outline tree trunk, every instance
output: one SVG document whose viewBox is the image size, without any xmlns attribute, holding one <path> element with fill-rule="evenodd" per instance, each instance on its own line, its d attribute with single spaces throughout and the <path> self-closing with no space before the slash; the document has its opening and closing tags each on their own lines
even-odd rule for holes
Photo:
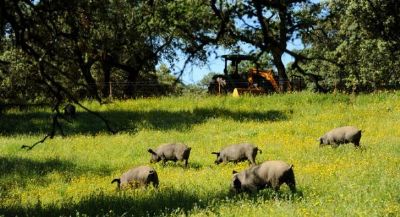
<svg viewBox="0 0 400 217">
<path fill-rule="evenodd" d="M 90 72 L 91 64 L 84 64 L 84 66 L 81 66 L 81 70 L 84 78 L 87 84 L 88 91 L 91 97 L 93 97 L 100 102 L 101 102 L 101 99 L 97 91 L 98 90 L 97 85 L 95 80 L 91 74 Z"/>
<path fill-rule="evenodd" d="M 282 55 L 283 53 L 279 51 L 272 51 L 273 57 L 273 61 L 278 71 L 279 81 L 278 80 L 279 84 L 280 92 L 285 92 L 288 90 L 289 84 L 288 76 L 287 76 L 285 67 L 282 61 Z"/>
<path fill-rule="evenodd" d="M 110 86 L 111 79 L 110 81 L 111 74 L 111 70 L 112 66 L 105 62 L 103 62 L 102 65 L 104 80 L 104 84 L 102 90 L 103 97 L 110 97 L 111 89 L 111 84 Z"/>
<path fill-rule="evenodd" d="M 95 60 L 91 58 L 88 58 L 88 60 L 85 60 L 83 52 L 78 48 L 80 47 L 76 47 L 74 51 L 75 54 L 77 58 L 77 61 L 81 70 L 84 79 L 87 85 L 87 87 L 90 97 L 94 97 L 98 102 L 101 102 L 101 99 L 98 93 L 98 88 L 96 82 L 91 73 L 91 68 L 92 66 L 95 62 Z"/>
</svg>

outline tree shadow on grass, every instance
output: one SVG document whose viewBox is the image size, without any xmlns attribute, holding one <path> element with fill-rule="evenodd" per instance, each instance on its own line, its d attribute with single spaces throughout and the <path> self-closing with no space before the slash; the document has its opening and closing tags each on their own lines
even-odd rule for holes
<svg viewBox="0 0 400 217">
<path fill-rule="evenodd" d="M 36 161 L 31 159 L 14 157 L 0 157 L 0 171 L 2 171 L 0 174 L 0 178 L 11 174 L 23 177 L 40 176 L 46 175 L 48 173 L 55 171 L 67 171 L 74 170 L 75 166 L 73 163 L 67 161 L 63 161 L 55 158 L 49 159 L 42 161 Z"/>
<path fill-rule="evenodd" d="M 82 199 L 77 203 L 72 202 L 64 204 L 60 207 L 53 204 L 43 206 L 39 205 L 35 205 L 31 207 L 21 207 L 17 204 L 12 207 L 4 207 L 0 206 L 0 212 L 6 216 L 74 216 L 78 213 L 82 215 L 93 216 L 158 216 L 162 214 L 170 213 L 179 211 L 180 212 L 187 213 L 195 207 L 200 208 L 207 206 L 209 199 L 204 200 L 196 195 L 182 190 L 172 189 L 164 189 L 163 191 L 151 189 L 146 192 L 143 190 L 136 190 L 121 192 L 116 191 L 114 195 L 106 195 L 101 193 L 96 195 L 92 195 Z"/>
<path fill-rule="evenodd" d="M 16 184 L 21 187 L 25 186 L 29 182 L 41 186 L 49 185 L 49 181 L 46 177 L 46 175 L 51 173 L 56 172 L 62 175 L 66 182 L 69 182 L 73 177 L 81 175 L 89 172 L 93 174 L 106 175 L 111 174 L 111 170 L 107 168 L 103 168 L 100 170 L 95 169 L 78 167 L 71 162 L 62 160 L 56 158 L 52 158 L 41 161 L 34 160 L 25 158 L 13 157 L 0 157 L 0 188 L 6 191 L 2 192 L 7 194 L 7 189 L 15 187 Z"/>
<path fill-rule="evenodd" d="M 281 121 L 288 120 L 292 113 L 290 110 L 271 110 L 263 112 L 255 111 L 250 112 L 246 111 L 232 111 L 227 109 L 215 108 L 199 108 L 192 111 L 175 111 L 161 110 L 139 111 L 112 111 L 100 112 L 100 114 L 110 121 L 113 128 L 120 132 L 135 132 L 140 129 L 163 130 L 161 131 L 173 130 L 184 131 L 190 129 L 195 125 L 203 123 L 210 119 L 220 118 L 233 120 L 238 122 L 253 121 L 259 122 L 270 121 Z M 49 132 L 51 125 L 50 113 L 42 112 L 28 112 L 24 113 L 13 113 L 3 115 L 0 120 L 0 134 L 4 135 L 27 134 L 45 134 Z M 86 112 L 79 112 L 74 120 L 70 123 L 65 121 L 60 121 L 65 131 L 66 135 L 83 134 L 89 134 L 94 135 L 100 132 L 107 132 L 105 125 L 100 119 Z"/>
<path fill-rule="evenodd" d="M 72 216 L 78 214 L 92 216 L 155 216 L 176 214 L 179 215 L 189 215 L 193 210 L 214 209 L 225 203 L 234 203 L 245 200 L 251 203 L 260 200 L 269 200 L 273 199 L 286 200 L 290 200 L 295 199 L 296 195 L 288 196 L 283 196 L 288 193 L 277 193 L 278 197 L 267 190 L 256 194 L 237 194 L 227 191 L 211 192 L 206 196 L 200 196 L 194 192 L 171 188 L 162 190 L 152 189 L 147 191 L 141 190 L 136 190 L 120 192 L 115 191 L 115 195 L 106 195 L 102 193 L 85 197 L 77 203 L 72 202 L 58 206 L 53 204 L 44 206 L 40 205 L 29 207 L 18 207 L 17 205 L 13 207 L 0 207 L 0 212 L 8 216 L 24 215 L 31 216 Z"/>
</svg>

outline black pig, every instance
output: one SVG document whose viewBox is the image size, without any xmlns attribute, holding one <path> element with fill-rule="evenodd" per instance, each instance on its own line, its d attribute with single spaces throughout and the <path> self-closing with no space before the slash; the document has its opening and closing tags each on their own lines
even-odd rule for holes
<svg viewBox="0 0 400 217">
<path fill-rule="evenodd" d="M 236 162 L 248 160 L 251 164 L 255 165 L 255 159 L 258 152 L 259 150 L 260 154 L 262 152 L 258 148 L 251 144 L 247 143 L 242 143 L 244 144 L 236 144 L 228 146 L 224 148 L 219 152 L 212 152 L 212 154 L 216 154 L 217 158 L 215 162 L 217 164 L 219 164 L 223 162 L 233 162 L 238 163 Z"/>
<path fill-rule="evenodd" d="M 343 126 L 345 127 L 341 127 L 333 129 L 325 134 L 321 137 L 319 138 L 320 146 L 326 145 L 330 145 L 337 146 L 340 144 L 351 143 L 353 143 L 355 147 L 359 147 L 360 145 L 361 134 L 361 130 L 360 130 L 353 126 Z"/>
<path fill-rule="evenodd" d="M 159 183 L 159 181 L 157 173 L 154 169 L 148 166 L 140 166 L 133 168 L 122 174 L 120 178 L 118 178 L 114 179 L 111 183 L 117 182 L 118 184 L 118 188 L 128 188 L 126 187 L 136 188 L 142 186 L 147 186 L 151 183 L 152 183 L 154 187 L 158 187 Z"/>
<path fill-rule="evenodd" d="M 74 118 L 76 113 L 76 108 L 75 106 L 71 104 L 67 104 L 64 108 L 64 116 L 68 118 Z"/>
<path fill-rule="evenodd" d="M 233 171 L 232 185 L 233 189 L 237 192 L 245 191 L 250 192 L 254 192 L 268 187 L 278 191 L 283 183 L 287 184 L 292 192 L 296 192 L 296 185 L 295 178 L 293 170 L 293 165 L 290 165 L 283 161 L 277 160 L 267 161 L 259 165 L 253 166 L 241 172 Z"/>
<path fill-rule="evenodd" d="M 184 144 L 180 143 L 171 143 L 167 144 L 164 144 L 158 147 L 156 150 L 148 149 L 148 152 L 151 153 L 151 158 L 150 162 L 153 163 L 161 161 L 163 161 L 164 165 L 167 161 L 175 161 L 173 162 L 180 161 L 185 161 L 185 165 L 187 168 L 188 163 L 189 155 L 190 157 L 191 148 Z"/>
</svg>

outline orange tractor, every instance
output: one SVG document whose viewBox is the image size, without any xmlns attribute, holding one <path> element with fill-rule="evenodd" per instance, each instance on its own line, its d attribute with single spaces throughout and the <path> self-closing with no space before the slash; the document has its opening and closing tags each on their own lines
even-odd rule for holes
<svg viewBox="0 0 400 217">
<path fill-rule="evenodd" d="M 264 70 L 259 70 L 256 60 L 253 56 L 247 55 L 231 54 L 233 55 L 223 55 L 225 62 L 224 74 L 218 74 L 213 76 L 208 88 L 209 93 L 215 94 L 232 93 L 236 90 L 238 94 L 245 93 L 259 94 L 276 92 L 280 91 L 279 85 L 277 81 L 279 80 L 272 69 Z M 251 68 L 246 72 L 239 73 L 239 63 L 242 61 L 252 61 L 256 66 L 255 68 Z M 291 76 L 296 78 L 292 81 L 296 81 L 295 88 L 292 87 L 291 82 L 288 83 L 288 90 L 301 89 L 304 87 L 304 82 L 301 77 L 297 76 Z M 228 61 L 231 61 L 231 67 L 228 73 Z"/>
<path fill-rule="evenodd" d="M 256 63 L 253 56 L 247 55 L 231 54 L 233 55 L 223 55 L 225 62 L 224 74 L 218 74 L 213 76 L 208 88 L 209 93 L 215 94 L 228 93 L 232 93 L 235 89 L 240 93 L 246 92 L 258 94 L 264 93 L 275 92 L 279 92 L 279 87 L 276 81 L 277 79 L 274 74 L 273 70 L 261 70 L 257 68 L 251 68 L 246 72 L 239 73 L 239 63 L 242 61 L 251 61 L 254 63 Z M 228 61 L 231 61 L 231 67 L 228 73 Z"/>
</svg>

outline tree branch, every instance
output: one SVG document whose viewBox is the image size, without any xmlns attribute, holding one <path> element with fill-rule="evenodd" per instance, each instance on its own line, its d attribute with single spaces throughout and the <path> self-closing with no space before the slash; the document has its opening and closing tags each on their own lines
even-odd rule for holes
<svg viewBox="0 0 400 217">
<path fill-rule="evenodd" d="M 41 143 L 44 143 L 47 138 L 51 136 L 48 134 L 44 137 L 44 138 L 35 143 L 30 146 L 26 145 L 22 145 L 21 148 L 22 149 L 27 149 L 27 151 L 31 150 L 37 145 Z"/>
</svg>

